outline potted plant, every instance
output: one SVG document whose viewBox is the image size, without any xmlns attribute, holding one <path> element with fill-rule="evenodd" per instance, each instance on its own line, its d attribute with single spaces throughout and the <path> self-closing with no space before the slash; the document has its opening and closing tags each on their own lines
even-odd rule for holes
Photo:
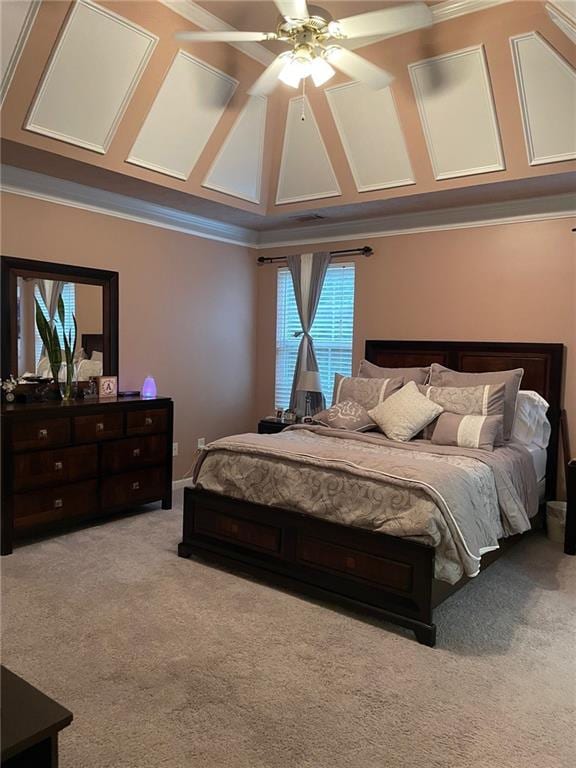
<svg viewBox="0 0 576 768">
<path fill-rule="evenodd" d="M 60 382 L 60 372 L 63 360 L 62 349 L 62 344 L 57 328 L 47 320 L 37 299 L 35 299 L 36 309 L 36 323 L 48 357 L 53 378 L 59 387 L 62 399 L 67 400 L 73 399 L 74 360 L 77 338 L 77 325 L 76 318 L 72 314 L 73 328 L 66 334 L 65 327 L 65 308 L 62 296 L 59 296 L 57 309 L 62 331 L 64 350 L 64 360 L 66 367 L 65 381 Z"/>
</svg>

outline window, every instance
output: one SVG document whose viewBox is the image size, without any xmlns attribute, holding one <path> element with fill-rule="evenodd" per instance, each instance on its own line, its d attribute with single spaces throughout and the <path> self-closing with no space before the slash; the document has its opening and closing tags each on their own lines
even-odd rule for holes
<svg viewBox="0 0 576 768">
<path fill-rule="evenodd" d="M 74 283 L 65 283 L 62 290 L 62 295 L 65 311 L 65 330 L 67 337 L 74 326 L 72 315 L 76 313 L 75 300 L 75 287 Z M 35 324 L 35 355 L 36 371 L 42 353 L 43 341 Z M 49 314 L 41 295 L 39 288 L 36 286 L 34 290 L 34 294 L 39 303 L 45 317 L 48 319 Z M 56 312 L 55 325 L 61 341 L 62 349 L 64 346 L 62 331 L 62 325 Z"/>
<path fill-rule="evenodd" d="M 353 264 L 333 264 L 328 267 L 314 323 L 311 330 L 324 394 L 327 400 L 331 399 L 335 373 L 351 374 L 352 358 L 355 268 Z M 301 338 L 293 335 L 301 329 L 291 276 L 287 267 L 278 270 L 277 300 L 276 375 L 275 400 L 278 408 L 288 408 L 297 354 Z"/>
</svg>

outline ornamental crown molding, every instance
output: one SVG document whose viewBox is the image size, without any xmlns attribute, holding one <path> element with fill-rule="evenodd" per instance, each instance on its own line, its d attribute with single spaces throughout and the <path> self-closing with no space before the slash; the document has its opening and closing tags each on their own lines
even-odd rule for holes
<svg viewBox="0 0 576 768">
<path fill-rule="evenodd" d="M 261 232 L 245 227 L 229 224 L 168 207 L 4 164 L 1 168 L 1 190 L 5 193 L 19 195 L 149 225 L 177 231 L 193 236 L 256 249 L 338 242 L 353 239 L 376 238 L 430 232 L 576 217 L 576 204 L 574 195 L 558 195 L 506 201 L 496 204 L 485 204 L 433 210 L 418 214 L 406 213 L 365 220 L 289 228 Z"/>
</svg>

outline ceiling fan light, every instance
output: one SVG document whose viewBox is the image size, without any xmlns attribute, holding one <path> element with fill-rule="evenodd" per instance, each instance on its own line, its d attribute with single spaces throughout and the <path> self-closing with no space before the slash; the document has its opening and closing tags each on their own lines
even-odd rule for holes
<svg viewBox="0 0 576 768">
<path fill-rule="evenodd" d="M 330 21 L 327 26 L 327 30 L 330 36 L 338 38 L 344 37 L 343 31 L 340 25 L 337 21 Z"/>
<path fill-rule="evenodd" d="M 297 88 L 301 80 L 311 74 L 311 62 L 303 57 L 294 57 L 281 71 L 278 76 L 280 80 L 290 87 Z"/>
<path fill-rule="evenodd" d="M 336 61 L 340 57 L 342 49 L 338 46 L 333 45 L 328 47 L 324 50 L 324 58 L 328 61 Z"/>
<path fill-rule="evenodd" d="M 311 76 L 315 86 L 318 87 L 325 83 L 335 75 L 335 71 L 331 65 L 322 57 L 317 57 L 312 61 L 311 68 Z"/>
</svg>

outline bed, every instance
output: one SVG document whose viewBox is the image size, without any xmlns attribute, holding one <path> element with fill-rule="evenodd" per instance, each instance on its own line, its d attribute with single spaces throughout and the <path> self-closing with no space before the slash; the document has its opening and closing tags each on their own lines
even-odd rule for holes
<svg viewBox="0 0 576 768">
<path fill-rule="evenodd" d="M 249 454 L 260 452 L 252 497 L 242 498 L 233 490 L 204 482 L 185 489 L 183 536 L 178 552 L 181 557 L 196 555 L 221 564 L 240 566 L 242 570 L 322 599 L 335 600 L 413 630 L 421 644 L 435 645 L 434 608 L 502 554 L 524 532 L 539 524 L 538 499 L 527 478 L 541 479 L 540 506 L 555 495 L 564 352 L 562 344 L 521 344 L 465 342 L 366 341 L 365 359 L 379 366 L 400 368 L 438 363 L 457 371 L 473 373 L 524 367 L 523 389 L 535 390 L 548 401 L 551 438 L 546 453 L 503 448 L 486 457 L 462 449 L 450 450 L 423 444 L 392 445 L 384 436 L 368 433 L 354 437 L 335 434 L 335 430 L 303 426 L 278 435 L 260 436 L 255 447 L 247 436 L 230 437 L 224 446 L 232 467 L 243 479 L 250 474 Z M 381 472 L 390 482 L 386 497 L 375 498 L 381 509 L 390 510 L 408 494 L 416 510 L 404 530 L 394 531 L 395 518 L 379 520 L 373 500 L 379 493 L 371 487 Z M 493 518 L 491 526 L 443 515 L 429 516 L 423 528 L 417 505 L 424 510 L 434 488 L 442 490 L 435 502 L 439 508 L 458 509 L 463 497 L 475 512 L 473 521 Z M 523 515 L 513 498 L 496 525 L 489 493 L 504 498 L 512 486 L 521 497 L 536 499 L 535 508 Z M 339 464 L 346 464 L 351 486 L 339 485 L 332 498 L 320 484 L 321 474 Z M 319 484 L 318 501 L 322 514 L 291 497 L 301 486 L 301 500 L 314 497 L 313 484 Z M 280 469 L 285 470 L 289 483 L 276 495 L 272 472 Z M 360 523 L 346 515 L 352 509 L 363 518 Z M 264 449 L 271 453 L 268 467 Z M 327 473 L 324 483 L 334 482 Z M 398 489 L 390 478 L 397 477 Z M 456 562 L 463 564 L 459 573 Z"/>
</svg>

